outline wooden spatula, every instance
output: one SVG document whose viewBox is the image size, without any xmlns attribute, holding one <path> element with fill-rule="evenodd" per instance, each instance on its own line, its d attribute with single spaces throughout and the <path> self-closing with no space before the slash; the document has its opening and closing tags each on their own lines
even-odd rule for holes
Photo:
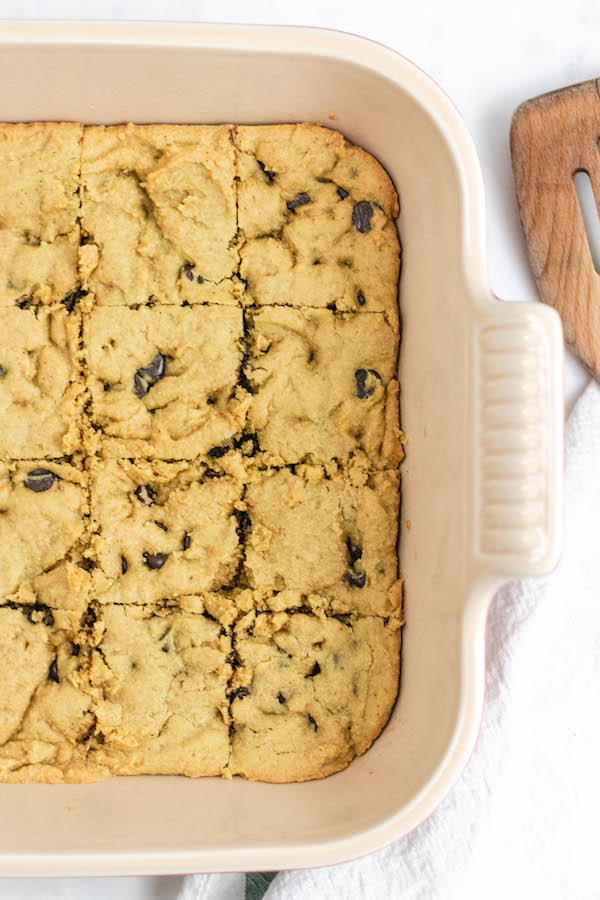
<svg viewBox="0 0 600 900">
<path fill-rule="evenodd" d="M 600 212 L 600 157 L 598 143 L 600 136 L 600 78 L 537 97 L 522 104 L 514 113 L 511 130 L 511 150 L 514 176 L 521 219 L 533 271 L 542 299 L 557 309 L 562 319 L 566 342 L 600 380 L 600 278 L 594 266 L 574 181 L 575 172 L 588 172 L 593 187 L 597 207 Z"/>
</svg>

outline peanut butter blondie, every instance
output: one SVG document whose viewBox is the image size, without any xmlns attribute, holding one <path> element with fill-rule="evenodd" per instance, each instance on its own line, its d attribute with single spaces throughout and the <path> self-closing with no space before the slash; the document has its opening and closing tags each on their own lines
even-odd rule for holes
<svg viewBox="0 0 600 900">
<path fill-rule="evenodd" d="M 315 125 L 95 125 L 34 123 L 0 126 L 0 781 L 70 783 L 137 774 L 217 775 L 278 783 L 319 778 L 335 773 L 368 749 L 388 720 L 397 693 L 403 611 L 398 555 L 399 471 L 405 438 L 399 428 L 398 197 L 379 162 L 337 132 Z"/>
</svg>

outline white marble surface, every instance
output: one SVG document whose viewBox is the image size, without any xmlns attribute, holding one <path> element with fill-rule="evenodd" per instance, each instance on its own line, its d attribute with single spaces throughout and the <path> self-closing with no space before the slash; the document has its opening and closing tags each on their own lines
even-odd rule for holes
<svg viewBox="0 0 600 900">
<path fill-rule="evenodd" d="M 341 29 L 371 37 L 396 48 L 434 77 L 448 92 L 462 112 L 473 135 L 481 157 L 487 191 L 488 245 L 490 284 L 495 293 L 505 299 L 533 299 L 537 294 L 527 267 L 514 196 L 508 149 L 508 131 L 512 111 L 521 101 L 542 92 L 600 75 L 600 5 L 585 0 L 503 0 L 502 4 L 476 0 L 342 0 L 221 0 L 211 3 L 200 0 L 3 0 L 0 11 L 3 18 L 46 19 L 160 19 L 316 25 Z M 111 879 L 0 879 L 0 897 L 7 900 L 161 900 L 176 898 L 181 882 L 180 878 L 119 878 Z M 588 378 L 576 361 L 569 357 L 566 370 L 568 402 L 578 394 Z"/>
</svg>

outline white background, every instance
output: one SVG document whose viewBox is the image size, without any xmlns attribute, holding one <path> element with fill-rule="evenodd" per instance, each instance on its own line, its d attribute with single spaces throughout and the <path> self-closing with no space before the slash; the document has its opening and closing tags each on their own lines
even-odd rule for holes
<svg viewBox="0 0 600 900">
<path fill-rule="evenodd" d="M 313 25 L 342 29 L 379 40 L 405 54 L 438 81 L 459 107 L 475 140 L 480 155 L 486 184 L 490 285 L 496 294 L 506 300 L 533 299 L 537 296 L 528 268 L 516 209 L 508 148 L 509 125 L 513 109 L 522 101 L 543 92 L 600 75 L 600 5 L 591 0 L 508 0 L 492 3 L 481 0 L 331 0 L 211 0 L 90 0 L 1 0 L 0 15 L 4 18 L 43 19 L 151 19 Z M 0 897 L 10 900 L 55 900 L 170 900 L 178 894 L 181 878 L 122 878 L 114 879 L 0 879 Z M 570 403 L 588 379 L 580 366 L 570 358 L 567 363 L 567 398 Z"/>
</svg>

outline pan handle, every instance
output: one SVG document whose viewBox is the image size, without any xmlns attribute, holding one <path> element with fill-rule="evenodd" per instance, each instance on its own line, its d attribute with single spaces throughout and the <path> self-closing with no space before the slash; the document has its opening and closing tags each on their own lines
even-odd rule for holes
<svg viewBox="0 0 600 900">
<path fill-rule="evenodd" d="M 475 334 L 475 452 L 477 460 L 474 505 L 476 519 L 477 557 L 488 573 L 504 576 L 547 574 L 557 563 L 561 553 L 563 522 L 564 355 L 562 329 L 558 315 L 550 308 L 540 303 L 506 303 L 495 301 L 482 306 L 482 317 Z"/>
</svg>

